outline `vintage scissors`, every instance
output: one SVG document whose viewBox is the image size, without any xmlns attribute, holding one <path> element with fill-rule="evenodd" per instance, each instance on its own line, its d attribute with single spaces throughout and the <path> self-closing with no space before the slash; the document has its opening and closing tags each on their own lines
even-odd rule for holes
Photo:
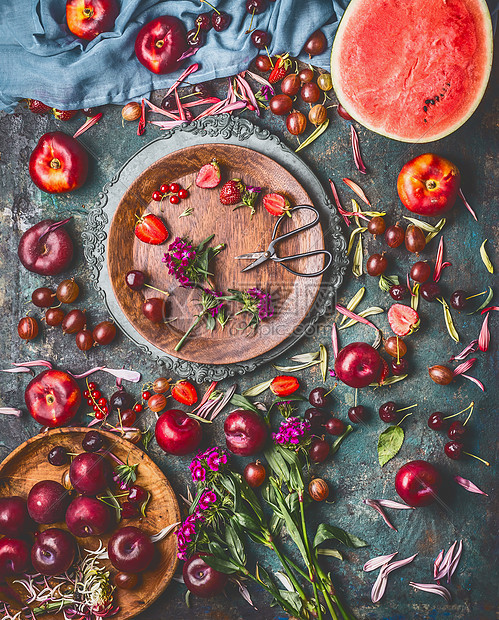
<svg viewBox="0 0 499 620">
<path fill-rule="evenodd" d="M 315 277 L 320 275 L 326 271 L 332 263 L 333 257 L 329 251 L 325 250 L 314 250 L 290 256 L 281 257 L 277 255 L 276 248 L 277 244 L 286 239 L 301 233 L 315 226 L 319 221 L 320 217 L 318 212 L 314 207 L 307 205 L 298 205 L 289 211 L 290 214 L 296 211 L 304 209 L 311 211 L 315 214 L 315 218 L 310 222 L 301 227 L 295 229 L 280 236 L 277 236 L 278 229 L 280 224 L 289 215 L 285 214 L 280 216 L 275 225 L 273 230 L 271 242 L 266 251 L 249 253 L 235 257 L 235 259 L 253 259 L 253 262 L 245 267 L 242 271 L 245 272 L 254 268 L 269 260 L 279 263 L 292 274 L 304 277 Z M 294 270 L 285 264 L 284 262 L 316 255 L 324 255 L 327 259 L 327 264 L 319 271 L 312 273 L 302 273 Z"/>
</svg>

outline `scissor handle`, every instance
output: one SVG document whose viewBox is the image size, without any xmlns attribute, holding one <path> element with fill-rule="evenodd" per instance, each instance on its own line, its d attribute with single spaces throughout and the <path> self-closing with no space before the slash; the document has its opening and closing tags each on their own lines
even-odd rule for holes
<svg viewBox="0 0 499 620">
<path fill-rule="evenodd" d="M 273 257 L 273 261 L 279 263 L 287 270 L 291 273 L 298 276 L 305 277 L 314 277 L 318 276 L 322 274 L 328 269 L 331 264 L 333 260 L 333 256 L 329 251 L 325 250 L 313 250 L 302 254 L 284 257 Z M 303 258 L 316 255 L 324 255 L 328 259 L 326 265 L 320 270 L 316 272 L 310 273 L 304 273 L 294 270 L 286 265 L 284 262 L 299 258 Z"/>
<path fill-rule="evenodd" d="M 286 213 L 280 216 L 274 227 L 272 235 L 272 241 L 269 247 L 269 251 L 274 250 L 274 244 L 308 229 L 310 229 L 318 223 L 320 218 L 319 213 L 315 208 L 309 205 L 298 205 L 287 212 L 292 213 L 295 211 L 303 209 L 311 211 L 315 214 L 315 218 L 310 222 L 300 227 L 286 233 L 281 236 L 277 237 L 278 228 L 283 219 L 289 217 Z"/>
</svg>

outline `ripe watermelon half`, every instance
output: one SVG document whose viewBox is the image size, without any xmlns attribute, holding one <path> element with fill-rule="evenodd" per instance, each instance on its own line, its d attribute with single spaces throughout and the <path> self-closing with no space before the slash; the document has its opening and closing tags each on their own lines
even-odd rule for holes
<svg viewBox="0 0 499 620">
<path fill-rule="evenodd" d="M 491 19 L 485 0 L 351 0 L 338 27 L 332 50 L 331 73 L 335 91 L 340 103 L 352 117 L 367 128 L 391 138 L 405 142 L 428 142 L 442 138 L 459 128 L 473 113 L 483 96 L 491 70 L 493 48 Z"/>
</svg>

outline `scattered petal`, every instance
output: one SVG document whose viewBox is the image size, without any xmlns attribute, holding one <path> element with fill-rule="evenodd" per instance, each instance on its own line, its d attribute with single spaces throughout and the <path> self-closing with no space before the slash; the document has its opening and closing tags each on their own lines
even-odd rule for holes
<svg viewBox="0 0 499 620">
<path fill-rule="evenodd" d="M 180 120 L 180 117 L 170 112 L 158 107 L 145 98 L 144 100 L 145 104 L 149 106 L 153 112 L 155 112 L 176 121 Z"/>
<path fill-rule="evenodd" d="M 90 118 L 88 118 L 86 122 L 77 130 L 73 136 L 73 138 L 77 138 L 89 129 L 94 125 L 101 119 L 103 115 L 102 113 L 99 113 L 94 116 Z"/>
<path fill-rule="evenodd" d="M 239 591 L 240 594 L 245 601 L 256 610 L 257 610 L 257 608 L 254 604 L 251 598 L 249 591 L 245 585 L 243 583 L 236 579 L 235 582 L 237 583 Z"/>
<path fill-rule="evenodd" d="M 338 337 L 338 333 L 336 323 L 333 323 L 332 330 L 332 343 L 333 355 L 335 359 L 337 358 L 339 350 Z"/>
<path fill-rule="evenodd" d="M 241 74 L 236 76 L 236 80 L 239 84 L 243 90 L 246 97 L 255 109 L 257 116 L 260 116 L 260 111 L 258 103 L 252 90 L 248 82 L 244 78 Z"/>
<path fill-rule="evenodd" d="M 447 267 L 452 265 L 452 263 L 448 262 L 443 263 L 444 243 L 444 239 L 445 238 L 441 237 L 438 248 L 437 253 L 435 265 L 433 278 L 434 282 L 439 282 L 443 269 Z"/>
<path fill-rule="evenodd" d="M 111 369 L 104 367 L 95 367 L 85 372 L 78 375 L 76 375 L 68 371 L 68 373 L 76 379 L 84 378 L 98 371 L 102 371 L 124 380 L 136 383 L 140 381 L 141 376 L 140 372 L 123 369 Z"/>
<path fill-rule="evenodd" d="M 481 258 L 487 269 L 491 274 L 494 273 L 494 269 L 489 257 L 485 249 L 485 245 L 487 241 L 487 239 L 485 239 L 480 248 L 480 254 Z"/>
<path fill-rule="evenodd" d="M 444 554 L 444 550 L 441 550 L 437 556 L 434 562 L 433 573 L 435 579 L 439 571 L 443 558 Z"/>
<path fill-rule="evenodd" d="M 453 372 L 455 377 L 456 376 L 460 375 L 468 371 L 474 364 L 477 360 L 477 358 L 472 358 L 462 363 L 455 368 Z"/>
<path fill-rule="evenodd" d="M 460 361 L 464 360 L 469 355 L 476 352 L 478 345 L 478 339 L 475 339 L 457 355 L 453 356 L 449 359 L 449 362 L 456 361 Z"/>
<path fill-rule="evenodd" d="M 375 509 L 380 515 L 388 527 L 395 531 L 398 531 L 393 525 L 390 521 L 385 513 L 379 504 L 376 500 L 366 499 L 362 501 L 367 505 Z"/>
<path fill-rule="evenodd" d="M 475 378 L 466 374 L 462 374 L 461 377 L 463 377 L 473 382 L 484 392 L 485 392 L 485 388 L 482 382 Z"/>
<path fill-rule="evenodd" d="M 390 574 L 391 572 L 404 566 L 412 562 L 414 558 L 419 554 L 417 553 L 405 559 L 395 561 L 388 565 L 382 570 L 384 570 L 386 575 Z"/>
<path fill-rule="evenodd" d="M 487 313 L 484 319 L 480 332 L 478 340 L 478 345 L 479 349 L 483 352 L 487 351 L 489 346 L 490 340 L 490 332 L 488 326 L 488 321 L 491 314 Z"/>
<path fill-rule="evenodd" d="M 468 491 L 472 493 L 480 494 L 488 497 L 488 494 L 482 491 L 482 490 L 469 480 L 462 477 L 458 475 L 453 477 L 457 484 L 458 484 Z"/>
<path fill-rule="evenodd" d="M 371 591 L 371 598 L 372 602 L 376 603 L 380 601 L 384 594 L 386 590 L 387 582 L 387 578 L 384 572 L 384 566 L 380 571 Z"/>
<path fill-rule="evenodd" d="M 358 322 L 360 322 L 373 328 L 377 330 L 379 329 L 371 322 L 358 314 L 357 314 L 338 304 L 336 306 L 336 310 L 342 314 Z M 377 310 L 383 311 L 382 309 L 378 308 Z M 365 312 L 367 311 L 362 311 Z"/>
<path fill-rule="evenodd" d="M 206 391 L 197 407 L 194 408 L 193 411 L 194 412 L 201 408 L 208 400 L 210 396 L 215 389 L 218 383 L 217 381 L 213 381 L 209 387 Z"/>
<path fill-rule="evenodd" d="M 352 123 L 350 126 L 351 134 L 351 140 L 355 164 L 357 168 L 362 174 L 366 174 L 366 168 L 363 161 L 360 149 L 360 145 L 358 135 Z"/>
<path fill-rule="evenodd" d="M 418 583 L 411 582 L 408 584 L 416 589 L 430 593 L 436 594 L 444 598 L 448 602 L 450 603 L 452 599 L 451 594 L 448 589 L 442 586 L 434 584 L 430 584 Z"/>
<path fill-rule="evenodd" d="M 49 361 L 43 360 L 34 360 L 36 361 L 31 361 L 19 363 L 13 363 L 13 366 L 34 367 L 41 366 L 43 366 L 47 368 L 52 370 L 53 366 Z"/>
<path fill-rule="evenodd" d="M 146 100 L 142 99 L 141 106 L 141 114 L 138 125 L 137 130 L 137 135 L 140 136 L 144 133 L 146 124 L 146 112 L 145 101 Z"/>
<path fill-rule="evenodd" d="M 490 311 L 499 311 L 499 306 L 489 306 L 482 310 L 481 313 L 482 314 L 486 313 Z"/>
<path fill-rule="evenodd" d="M 13 415 L 17 417 L 20 417 L 22 412 L 21 411 L 21 410 L 10 407 L 1 407 L 0 410 L 0 414 L 7 415 Z"/>
<path fill-rule="evenodd" d="M 455 555 L 450 563 L 447 575 L 447 583 L 450 583 L 452 576 L 456 570 L 460 559 L 462 554 L 463 546 L 463 542 L 464 541 L 460 540 L 458 548 Z"/>
<path fill-rule="evenodd" d="M 162 540 L 172 531 L 179 525 L 181 524 L 181 522 L 177 522 L 165 527 L 155 534 L 150 536 L 151 541 L 154 543 L 158 542 Z"/>
<path fill-rule="evenodd" d="M 353 181 L 347 178 L 343 178 L 342 180 L 344 181 L 346 185 L 363 200 L 367 205 L 371 207 L 372 206 L 365 194 L 363 190 Z"/>
<path fill-rule="evenodd" d="M 166 98 L 172 92 L 192 73 L 198 70 L 200 64 L 194 63 L 196 64 L 191 65 L 183 72 L 166 93 L 165 96 Z"/>
<path fill-rule="evenodd" d="M 458 543 L 455 541 L 451 546 L 445 555 L 442 561 L 439 571 L 435 577 L 436 581 L 437 580 L 441 579 L 446 576 L 453 556 L 454 550 Z"/>
<path fill-rule="evenodd" d="M 365 288 L 363 285 L 357 292 L 349 301 L 346 306 L 347 310 L 353 311 L 358 305 L 362 299 L 365 293 Z M 340 326 L 345 322 L 347 317 L 343 316 L 340 322 Z"/>
<path fill-rule="evenodd" d="M 341 205 L 337 191 L 334 183 L 330 178 L 329 180 L 330 184 L 332 193 L 335 200 L 336 206 L 338 211 L 342 216 L 347 226 L 350 226 L 350 221 L 348 217 L 347 216 L 348 213 Z"/>
<path fill-rule="evenodd" d="M 381 500 L 376 500 L 380 506 L 387 508 L 405 510 L 414 510 L 414 507 L 406 505 L 396 501 L 391 500 L 379 499 Z"/>
<path fill-rule="evenodd" d="M 30 373 L 34 375 L 33 371 L 29 368 L 23 367 L 15 367 L 17 368 L 4 369 L 0 369 L 0 372 L 11 373 Z"/>
<path fill-rule="evenodd" d="M 369 572 L 377 569 L 384 565 L 389 563 L 398 552 L 394 552 L 394 553 L 387 555 L 378 556 L 369 560 L 364 564 L 363 569 L 364 572 Z"/>
<path fill-rule="evenodd" d="M 270 82 L 266 79 L 263 77 L 248 70 L 239 75 L 244 75 L 244 73 L 248 74 L 250 77 L 259 83 L 264 86 L 267 86 L 271 91 L 273 95 L 275 92 L 274 88 Z"/>
<path fill-rule="evenodd" d="M 458 193 L 463 202 L 468 210 L 471 214 L 475 221 L 479 221 L 474 211 L 467 201 L 461 189 L 462 188 L 460 188 Z"/>
</svg>

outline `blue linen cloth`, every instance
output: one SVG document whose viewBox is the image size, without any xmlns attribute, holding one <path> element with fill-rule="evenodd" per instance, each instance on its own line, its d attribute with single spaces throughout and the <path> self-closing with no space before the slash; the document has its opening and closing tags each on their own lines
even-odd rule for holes
<svg viewBox="0 0 499 620">
<path fill-rule="evenodd" d="M 169 87 L 180 72 L 164 75 L 150 73 L 137 59 L 134 52 L 135 38 L 142 25 L 161 15 L 173 15 L 183 20 L 187 30 L 191 29 L 198 14 L 212 9 L 198 0 L 121 0 L 121 10 L 112 32 L 103 33 L 90 42 L 78 39 L 67 30 L 65 15 L 65 0 L 0 0 L 0 109 L 11 112 L 21 98 L 34 98 L 59 109 L 79 109 L 113 103 L 120 104 L 146 96 L 154 90 Z M 296 58 L 310 34 L 319 28 L 326 34 L 329 46 L 324 54 L 314 57 L 314 65 L 328 69 L 331 44 L 340 18 L 349 0 L 277 0 L 263 13 L 254 17 L 253 27 L 269 31 L 273 35 L 269 50 L 273 54 L 288 52 Z M 189 77 L 189 83 L 195 83 L 236 74 L 246 68 L 258 52 L 246 33 L 252 17 L 245 11 L 245 0 L 213 0 L 211 4 L 233 16 L 228 30 L 218 33 L 212 29 L 208 34 L 206 45 L 184 63 L 183 69 L 196 61 L 202 68 Z M 300 59 L 308 60 L 306 55 Z"/>
</svg>

